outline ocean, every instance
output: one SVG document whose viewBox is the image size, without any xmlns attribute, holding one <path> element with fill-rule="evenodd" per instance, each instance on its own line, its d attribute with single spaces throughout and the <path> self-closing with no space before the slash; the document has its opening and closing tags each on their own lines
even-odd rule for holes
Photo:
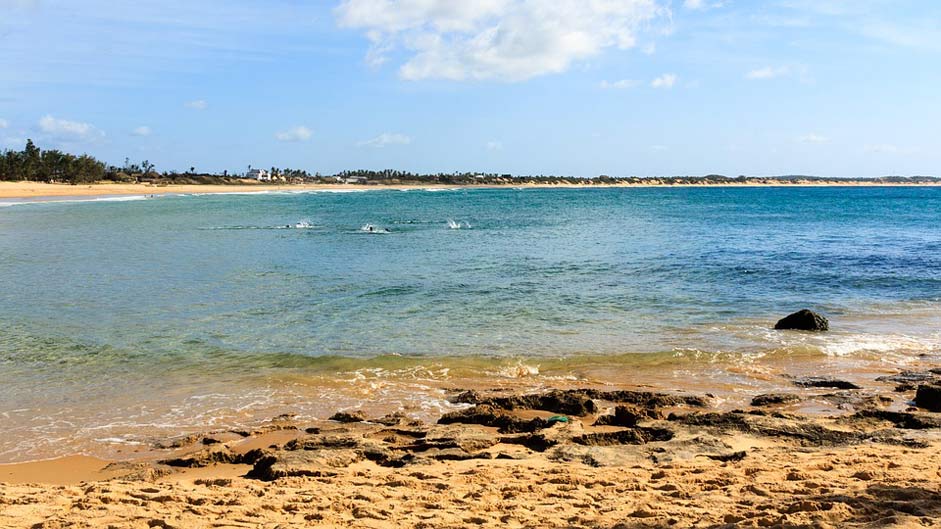
<svg viewBox="0 0 941 529">
<path fill-rule="evenodd" d="M 829 187 L 525 188 L 285 192 L 116 198 L 86 201 L 5 201 L 0 209 L 0 463 L 79 452 L 116 458 L 146 449 L 154 439 L 208 429 L 251 426 L 280 413 L 323 418 L 340 409 L 362 408 L 376 414 L 399 410 L 427 420 L 458 406 L 447 401 L 448 391 L 461 388 L 632 387 L 709 391 L 732 405 L 753 394 L 788 386 L 790 374 L 828 374 L 863 380 L 941 358 L 941 187 Z M 820 334 L 772 331 L 776 319 L 806 306 L 829 316 L 832 332 Z"/>
</svg>

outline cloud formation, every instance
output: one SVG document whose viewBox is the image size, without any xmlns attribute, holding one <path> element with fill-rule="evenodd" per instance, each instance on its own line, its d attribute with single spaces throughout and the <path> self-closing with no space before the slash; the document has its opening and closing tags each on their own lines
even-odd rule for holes
<svg viewBox="0 0 941 529">
<path fill-rule="evenodd" d="M 637 80 L 625 79 L 621 79 L 623 80 L 611 81 L 604 80 L 599 83 L 599 87 L 603 89 L 626 89 L 633 88 L 638 86 L 642 83 Z"/>
<path fill-rule="evenodd" d="M 4 129 L 9 127 L 9 123 L 8 121 L 4 119 L 0 119 L 0 129 Z"/>
<path fill-rule="evenodd" d="M 458 81 L 483 80 L 521 81 L 537 76 L 564 72 L 574 63 L 585 61 L 608 48 L 629 49 L 636 45 L 637 35 L 658 18 L 670 13 L 655 0 L 558 0 L 551 2 L 528 0 L 343 0 L 334 12 L 341 27 L 364 30 L 372 45 L 366 61 L 375 66 L 384 63 L 395 50 L 404 49 L 409 55 L 399 69 L 399 76 L 406 80 L 441 79 Z"/>
<path fill-rule="evenodd" d="M 38 125 L 40 130 L 53 139 L 65 142 L 87 142 L 96 140 L 104 137 L 104 133 L 89 123 L 58 119 L 50 115 L 46 115 L 39 120 Z"/>
<path fill-rule="evenodd" d="M 151 128 L 147 126 L 139 126 L 132 130 L 131 133 L 134 136 L 144 137 L 149 136 L 152 134 Z"/>
<path fill-rule="evenodd" d="M 751 70 L 745 76 L 746 79 L 753 80 L 763 80 L 790 75 L 791 71 L 791 67 L 785 66 L 775 67 L 767 66 L 762 68 Z"/>
<path fill-rule="evenodd" d="M 287 130 L 278 132 L 275 134 L 275 138 L 279 141 L 284 142 L 298 142 L 310 140 L 313 134 L 312 130 L 305 126 L 297 126 Z"/>
<path fill-rule="evenodd" d="M 827 143 L 831 140 L 829 138 L 815 133 L 808 133 L 810 134 L 803 135 L 797 138 L 797 142 L 808 144 L 822 144 Z"/>
<path fill-rule="evenodd" d="M 391 145 L 405 145 L 410 144 L 412 140 L 409 136 L 399 133 L 393 133 L 385 132 L 374 138 L 357 143 L 360 146 L 364 146 L 378 148 L 382 148 Z"/>
<path fill-rule="evenodd" d="M 184 103 L 184 106 L 191 109 L 200 111 L 205 110 L 208 106 L 208 101 L 201 99 L 190 101 Z"/>
<path fill-rule="evenodd" d="M 673 74 L 664 74 L 656 78 L 651 81 L 650 86 L 654 88 L 664 88 L 668 89 L 674 86 L 677 80 L 677 75 Z"/>
</svg>

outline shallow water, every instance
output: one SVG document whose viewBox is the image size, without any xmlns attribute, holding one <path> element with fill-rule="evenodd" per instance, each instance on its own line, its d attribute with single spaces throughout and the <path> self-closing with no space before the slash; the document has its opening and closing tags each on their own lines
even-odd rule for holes
<svg viewBox="0 0 941 529">
<path fill-rule="evenodd" d="M 403 407 L 427 419 L 448 408 L 444 388 L 512 385 L 522 388 L 594 384 L 688 388 L 734 395 L 787 385 L 782 373 L 825 369 L 860 378 L 935 358 L 941 350 L 941 193 L 937 188 L 758 188 L 482 189 L 196 195 L 87 202 L 20 203 L 0 208 L 0 375 L 0 462 L 78 451 L 101 453 L 189 430 L 246 424 L 282 412 L 321 417 L 341 408 L 364 406 L 377 412 Z M 834 331 L 824 335 L 771 332 L 774 319 L 802 307 L 813 307 L 829 315 Z"/>
</svg>

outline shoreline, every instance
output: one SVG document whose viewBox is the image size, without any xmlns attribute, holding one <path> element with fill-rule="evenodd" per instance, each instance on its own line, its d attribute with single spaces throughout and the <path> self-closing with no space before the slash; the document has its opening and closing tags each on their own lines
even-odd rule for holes
<svg viewBox="0 0 941 529">
<path fill-rule="evenodd" d="M 166 440 L 164 453 L 116 463 L 82 456 L 0 466 L 0 526 L 90 527 L 144 520 L 151 527 L 210 527 L 210 519 L 290 526 L 321 524 L 327 527 L 574 527 L 757 526 L 772 527 L 898 524 L 907 527 L 929 527 L 941 512 L 941 494 L 935 480 L 941 473 L 941 414 L 914 408 L 893 411 L 882 397 L 911 397 L 914 390 L 873 392 L 862 389 L 838 389 L 839 380 L 825 378 L 817 392 L 842 398 L 845 410 L 833 416 L 813 417 L 796 411 L 797 391 L 767 396 L 741 409 L 723 411 L 709 394 L 635 390 L 551 390 L 522 394 L 512 391 L 452 391 L 450 399 L 465 406 L 429 424 L 394 413 L 378 418 L 347 409 L 326 420 L 278 416 L 250 431 L 220 431 Z M 941 384 L 941 374 L 929 371 L 899 375 L 898 381 L 916 380 L 926 384 Z"/>
<path fill-rule="evenodd" d="M 648 184 L 600 184 L 594 185 L 572 184 L 537 184 L 527 183 L 496 185 L 466 185 L 420 184 L 414 185 L 392 184 L 361 185 L 357 184 L 233 184 L 227 185 L 205 184 L 171 184 L 167 185 L 108 183 L 77 185 L 36 182 L 5 182 L 0 182 L 0 199 L 44 199 L 53 200 L 89 197 L 117 197 L 135 195 L 200 194 L 214 194 L 281 191 L 290 192 L 391 190 L 536 188 L 563 189 L 638 188 L 658 187 L 669 188 L 701 188 L 705 187 L 728 188 L 775 187 L 940 187 L 941 183 L 896 183 L 855 181 L 799 182 L 792 183 L 780 181 L 763 183 L 671 184 L 652 183 Z"/>
</svg>

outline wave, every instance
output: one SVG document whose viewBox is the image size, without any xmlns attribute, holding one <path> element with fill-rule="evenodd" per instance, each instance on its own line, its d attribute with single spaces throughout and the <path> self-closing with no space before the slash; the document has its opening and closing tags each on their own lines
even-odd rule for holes
<svg viewBox="0 0 941 529">
<path fill-rule="evenodd" d="M 72 204 L 87 203 L 110 202 L 128 202 L 146 200 L 157 197 L 159 195 L 118 195 L 114 196 L 76 197 L 64 197 L 62 198 L 54 197 L 38 199 L 9 199 L 5 201 L 0 201 L 0 207 L 8 207 L 22 205 L 53 204 Z"/>
<path fill-rule="evenodd" d="M 372 234 L 387 234 L 392 232 L 387 229 L 376 226 L 368 223 L 361 227 L 359 231 L 363 233 Z"/>
</svg>

